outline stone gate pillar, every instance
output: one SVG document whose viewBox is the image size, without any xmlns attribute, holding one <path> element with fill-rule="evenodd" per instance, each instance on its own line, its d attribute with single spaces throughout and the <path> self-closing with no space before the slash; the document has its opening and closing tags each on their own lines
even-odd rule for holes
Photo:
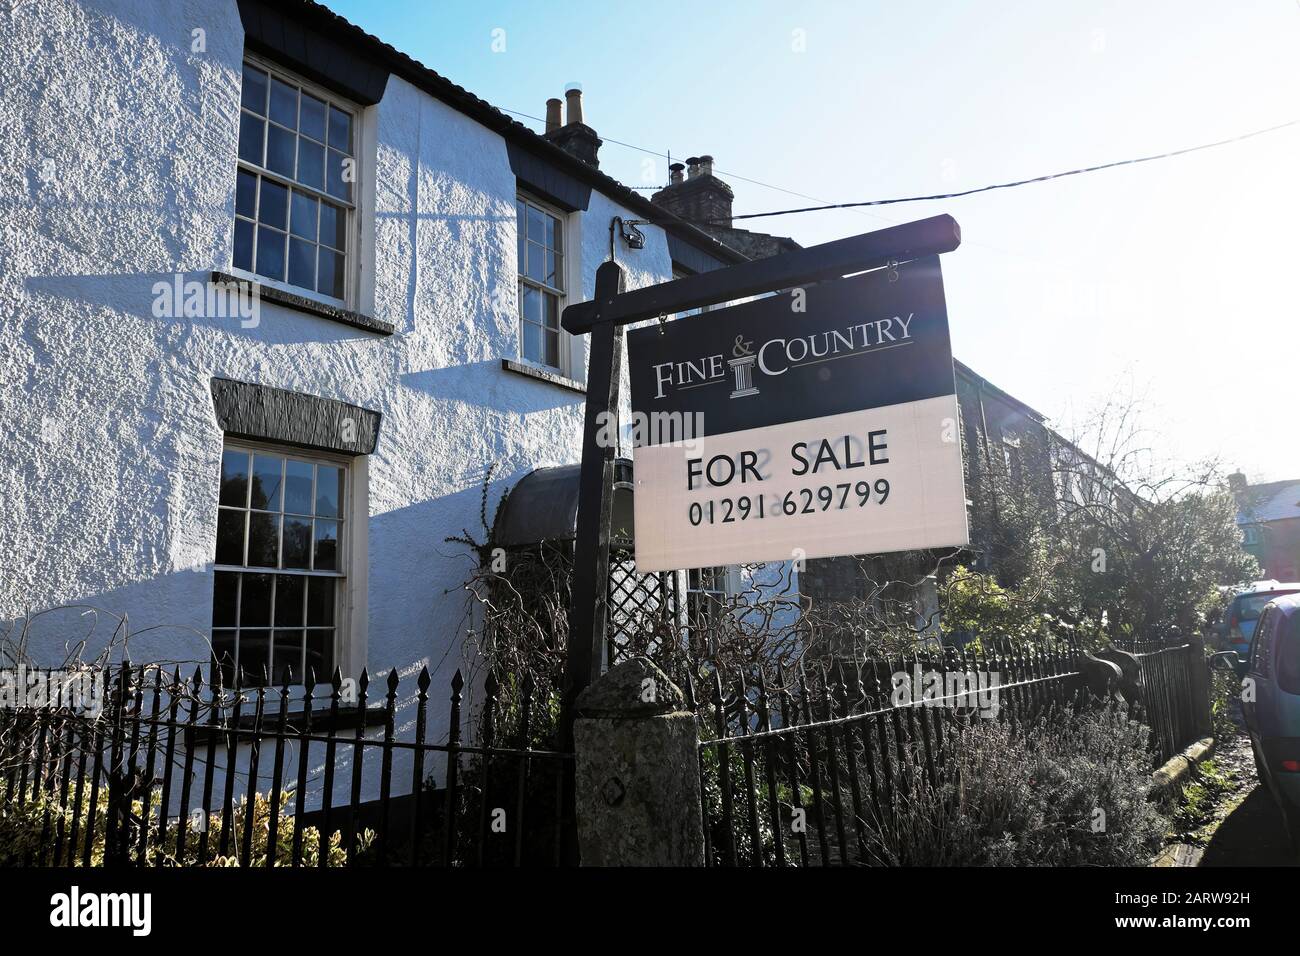
<svg viewBox="0 0 1300 956">
<path fill-rule="evenodd" d="M 583 866 L 703 866 L 704 854 L 696 720 L 679 689 L 650 660 L 638 657 L 613 667 L 578 696 L 575 709 L 576 811 L 580 861 Z"/>
</svg>

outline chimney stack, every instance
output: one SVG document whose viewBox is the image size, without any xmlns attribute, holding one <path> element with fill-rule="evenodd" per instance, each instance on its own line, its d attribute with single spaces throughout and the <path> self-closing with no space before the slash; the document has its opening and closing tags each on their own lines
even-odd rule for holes
<svg viewBox="0 0 1300 956">
<path fill-rule="evenodd" d="M 558 98 L 551 97 L 546 102 L 546 109 L 545 132 L 549 134 L 560 128 L 562 124 L 562 101 Z"/>
<path fill-rule="evenodd" d="M 599 168 L 598 151 L 602 143 L 595 130 L 585 124 L 583 117 L 582 91 L 576 86 L 565 91 L 565 105 L 566 115 L 561 126 L 560 101 L 553 98 L 547 101 L 546 127 L 543 136 L 552 143 L 591 166 Z"/>
<path fill-rule="evenodd" d="M 690 220 L 708 220 L 712 223 L 701 227 L 706 229 L 731 227 L 734 194 L 730 186 L 714 174 L 714 157 L 707 155 L 687 157 L 685 166 L 681 163 L 670 164 L 669 185 L 652 195 L 651 201 L 677 216 Z M 683 168 L 687 172 L 683 178 Z"/>
</svg>

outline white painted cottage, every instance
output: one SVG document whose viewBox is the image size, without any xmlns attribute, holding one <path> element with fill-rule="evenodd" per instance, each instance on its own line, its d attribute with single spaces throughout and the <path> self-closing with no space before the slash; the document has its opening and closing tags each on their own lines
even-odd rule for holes
<svg viewBox="0 0 1300 956">
<path fill-rule="evenodd" d="M 631 288 L 725 265 L 743 256 L 687 223 L 644 228 L 645 248 L 633 249 L 610 229 L 615 218 L 674 218 L 597 170 L 597 134 L 581 121 L 581 94 L 569 93 L 568 124 L 551 103 L 552 130 L 541 136 L 317 4 L 229 0 L 188 3 L 54 0 L 10 5 L 0 15 L 0 72 L 6 92 L 0 160 L 10 172 L 0 235 L 0 407 L 6 430 L 0 453 L 0 622 L 58 607 L 33 623 L 28 651 L 40 663 L 57 664 L 91 633 L 90 654 L 112 629 L 93 625 L 84 605 L 128 616 L 132 661 L 208 661 L 211 647 L 246 670 L 404 671 L 428 664 L 440 689 L 460 662 L 462 585 L 477 558 L 443 539 L 477 525 L 485 469 L 495 465 L 489 504 L 534 469 L 578 461 L 587 343 L 558 329 L 560 310 L 591 295 L 597 266 L 615 251 Z M 223 297 L 230 277 L 257 296 Z"/>
</svg>

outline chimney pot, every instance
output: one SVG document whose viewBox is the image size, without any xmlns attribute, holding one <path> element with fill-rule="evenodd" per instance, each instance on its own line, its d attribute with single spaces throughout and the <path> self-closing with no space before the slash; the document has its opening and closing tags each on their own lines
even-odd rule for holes
<svg viewBox="0 0 1300 956">
<path fill-rule="evenodd" d="M 566 109 L 566 124 L 583 123 L 582 91 L 576 88 L 572 88 L 565 91 Z"/>
<path fill-rule="evenodd" d="M 549 100 L 545 136 L 547 140 L 592 167 L 599 168 L 598 153 L 602 143 L 595 131 L 583 122 L 582 92 L 575 84 L 565 91 L 567 117 L 561 121 L 559 100 Z"/>
<path fill-rule="evenodd" d="M 689 179 L 695 179 L 699 174 L 699 157 L 688 157 L 686 163 L 688 168 L 687 177 Z"/>
<path fill-rule="evenodd" d="M 683 180 L 683 171 L 685 167 L 683 163 L 671 163 L 669 167 L 670 172 L 669 181 L 671 185 L 680 184 Z"/>
<path fill-rule="evenodd" d="M 710 154 L 699 157 L 699 175 L 704 176 L 713 176 L 713 158 Z"/>
</svg>

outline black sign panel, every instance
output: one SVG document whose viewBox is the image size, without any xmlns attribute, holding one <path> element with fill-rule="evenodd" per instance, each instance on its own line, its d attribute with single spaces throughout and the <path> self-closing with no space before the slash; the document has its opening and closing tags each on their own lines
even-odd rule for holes
<svg viewBox="0 0 1300 956">
<path fill-rule="evenodd" d="M 703 435 L 712 435 L 945 396 L 956 392 L 939 258 L 932 256 L 898 266 L 776 294 L 747 303 L 629 332 L 628 337 L 632 408 L 638 413 L 702 413 Z"/>
</svg>

